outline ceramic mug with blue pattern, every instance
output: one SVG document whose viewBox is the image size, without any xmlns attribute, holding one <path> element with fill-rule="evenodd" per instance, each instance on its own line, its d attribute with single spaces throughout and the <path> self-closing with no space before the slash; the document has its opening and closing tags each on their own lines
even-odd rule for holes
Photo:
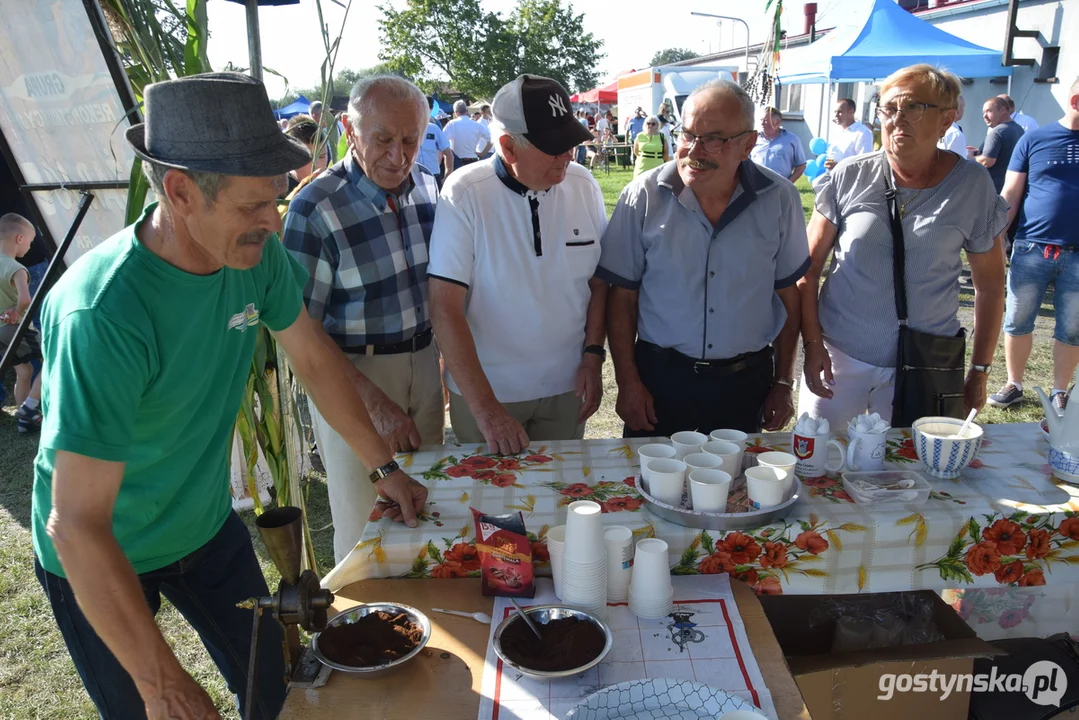
<svg viewBox="0 0 1079 720">
<path fill-rule="evenodd" d="M 923 417 L 913 423 L 913 441 L 917 455 L 924 464 L 928 473 L 934 477 L 944 479 L 957 478 L 960 474 L 976 457 L 980 449 L 984 431 L 979 425 L 971 423 L 964 432 L 963 437 L 956 436 L 963 425 L 964 420 L 947 417 Z"/>
</svg>

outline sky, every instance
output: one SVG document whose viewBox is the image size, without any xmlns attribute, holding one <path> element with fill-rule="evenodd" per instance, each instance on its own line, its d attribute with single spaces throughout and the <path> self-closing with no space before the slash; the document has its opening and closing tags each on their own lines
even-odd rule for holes
<svg viewBox="0 0 1079 720">
<path fill-rule="evenodd" d="M 704 54 L 745 45 L 746 31 L 741 23 L 690 16 L 691 11 L 740 17 L 749 24 L 751 44 L 761 42 L 768 31 L 770 19 L 765 12 L 766 0 L 679 0 L 672 4 L 654 0 L 621 0 L 617 2 L 573 2 L 574 12 L 585 14 L 585 29 L 603 41 L 604 58 L 599 63 L 601 85 L 611 81 L 622 70 L 645 68 L 655 51 L 678 46 Z M 308 87 L 318 84 L 323 53 L 315 0 L 301 0 L 300 5 L 260 8 L 263 65 L 284 75 L 293 87 Z M 345 26 L 335 68 L 363 69 L 378 63 L 379 43 L 378 21 L 382 15 L 376 6 L 388 2 L 401 7 L 404 0 L 353 0 Z M 210 36 L 208 52 L 212 67 L 223 70 L 230 61 L 236 67 L 248 67 L 248 52 L 244 6 L 236 3 L 214 0 L 207 5 Z M 861 11 L 867 12 L 873 0 L 818 0 L 818 29 L 846 23 Z M 791 36 L 801 34 L 804 26 L 803 2 L 790 0 L 784 6 L 783 27 Z M 332 39 L 339 34 L 345 11 L 331 0 L 322 0 L 323 12 Z M 516 5 L 516 0 L 480 0 L 485 10 L 508 15 Z M 264 78 L 271 98 L 281 97 L 286 89 L 284 81 L 267 72 Z"/>
</svg>

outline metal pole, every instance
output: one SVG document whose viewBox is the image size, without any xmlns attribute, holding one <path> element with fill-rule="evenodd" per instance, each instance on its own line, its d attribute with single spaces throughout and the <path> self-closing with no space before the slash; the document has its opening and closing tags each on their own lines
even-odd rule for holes
<svg viewBox="0 0 1079 720">
<path fill-rule="evenodd" d="M 258 9 L 258 0 L 246 0 L 246 10 L 249 52 L 250 75 L 260 81 L 263 81 L 263 74 Z"/>
<path fill-rule="evenodd" d="M 65 265 L 63 258 L 74 239 L 78 229 L 86 215 L 94 198 L 93 194 L 84 190 L 77 211 L 76 215 L 68 232 L 57 251 L 53 256 L 47 269 L 40 287 L 33 297 L 29 306 L 21 318 L 12 340 L 0 361 L 0 378 L 3 378 L 10 366 L 14 364 L 15 352 L 38 310 L 58 270 Z"/>
<path fill-rule="evenodd" d="M 690 14 L 694 16 L 709 17 L 724 20 L 730 20 L 736 22 L 742 23 L 746 31 L 745 59 L 744 57 L 745 71 L 749 73 L 749 60 L 750 32 L 749 27 L 747 22 L 740 18 L 693 11 Z"/>
</svg>

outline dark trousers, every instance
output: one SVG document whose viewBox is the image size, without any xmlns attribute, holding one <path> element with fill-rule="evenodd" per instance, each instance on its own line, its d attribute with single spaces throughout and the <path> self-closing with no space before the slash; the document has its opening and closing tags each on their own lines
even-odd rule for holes
<svg viewBox="0 0 1079 720">
<path fill-rule="evenodd" d="M 639 341 L 634 351 L 640 378 L 652 397 L 658 422 L 653 430 L 635 430 L 624 427 L 624 437 L 669 436 L 677 431 L 694 430 L 707 434 L 716 429 L 736 429 L 751 433 L 760 431 L 762 407 L 773 382 L 774 370 L 771 348 L 731 360 L 727 367 L 693 366 L 692 359 L 675 351 Z"/>
<path fill-rule="evenodd" d="M 240 704 L 245 696 L 253 612 L 235 607 L 237 602 L 269 593 L 245 525 L 233 511 L 220 530 L 206 545 L 180 560 L 161 569 L 138 575 L 150 610 L 156 615 L 163 594 L 194 628 Z M 47 597 L 70 654 L 85 687 L 102 718 L 126 720 L 146 717 L 144 703 L 131 677 L 92 628 L 79 607 L 68 581 L 43 569 L 35 557 L 35 571 Z M 284 662 L 282 651 L 283 628 L 267 614 L 260 639 L 256 707 L 251 716 L 268 720 L 277 717 L 285 699 Z"/>
<path fill-rule="evenodd" d="M 460 157 L 455 154 L 454 157 L 454 168 L 455 170 L 478 161 L 478 158 L 464 158 Z"/>
</svg>

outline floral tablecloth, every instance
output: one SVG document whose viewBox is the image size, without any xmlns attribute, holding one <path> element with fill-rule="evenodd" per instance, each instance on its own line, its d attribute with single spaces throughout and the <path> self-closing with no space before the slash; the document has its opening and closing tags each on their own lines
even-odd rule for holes
<svg viewBox="0 0 1079 720">
<path fill-rule="evenodd" d="M 929 479 L 934 491 L 925 505 L 868 510 L 854 503 L 835 476 L 805 479 L 806 493 L 786 520 L 743 532 L 712 533 L 672 524 L 648 513 L 634 485 L 639 466 L 635 449 L 650 441 L 617 439 L 555 442 L 536 446 L 514 457 L 487 456 L 479 446 L 428 447 L 400 458 L 404 468 L 430 487 L 429 503 L 415 530 L 373 514 L 357 547 L 322 583 L 330 588 L 371 577 L 453 578 L 479 575 L 470 506 L 491 514 L 522 510 L 541 573 L 547 560 L 546 530 L 565 521 L 567 505 L 580 498 L 600 502 L 607 523 L 627 526 L 641 536 L 656 536 L 669 542 L 672 573 L 681 575 L 727 573 L 764 593 L 840 594 L 921 589 L 939 590 L 983 637 L 1043 634 L 1072 629 L 1071 604 L 1079 601 L 1079 487 L 1054 478 L 1046 462 L 1048 445 L 1038 424 L 987 425 L 980 455 L 958 480 Z M 907 429 L 889 432 L 887 466 L 922 470 Z M 748 453 L 790 449 L 789 433 L 751 436 Z"/>
</svg>

